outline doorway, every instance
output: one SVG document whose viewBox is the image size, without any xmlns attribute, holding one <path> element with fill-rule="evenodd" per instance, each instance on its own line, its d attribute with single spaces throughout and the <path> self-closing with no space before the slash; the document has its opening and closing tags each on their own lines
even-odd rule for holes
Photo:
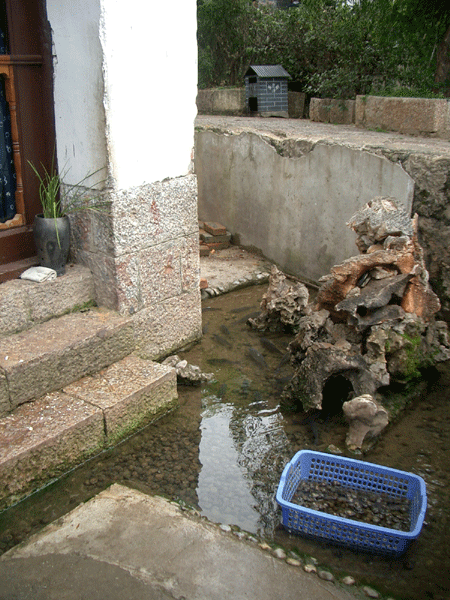
<svg viewBox="0 0 450 600">
<path fill-rule="evenodd" d="M 3 35 L 4 46 L 0 58 L 0 74 L 7 116 L 10 126 L 9 138 L 12 158 L 11 181 L 7 182 L 8 188 L 14 196 L 14 202 L 9 204 L 9 212 L 0 221 L 0 283 L 16 277 L 36 260 L 32 229 L 35 215 L 41 212 L 38 190 L 38 182 L 29 165 L 29 161 L 50 169 L 55 147 L 55 135 L 53 101 L 51 33 L 46 13 L 45 0 L 0 0 L 0 25 Z"/>
</svg>

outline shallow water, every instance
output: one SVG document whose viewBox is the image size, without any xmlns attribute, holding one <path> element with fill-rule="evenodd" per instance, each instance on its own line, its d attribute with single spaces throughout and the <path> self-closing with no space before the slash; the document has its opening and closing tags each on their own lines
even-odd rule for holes
<svg viewBox="0 0 450 600">
<path fill-rule="evenodd" d="M 291 336 L 255 333 L 246 326 L 246 318 L 257 310 L 265 287 L 257 286 L 212 299 L 203 304 L 204 336 L 202 342 L 180 356 L 214 374 L 214 381 L 200 388 L 179 387 L 180 407 L 115 448 L 98 456 L 57 482 L 0 515 L 0 551 L 6 550 L 113 483 L 122 482 L 148 493 L 165 495 L 193 506 L 212 521 L 233 524 L 283 546 L 314 557 L 338 574 L 352 574 L 359 583 L 368 582 L 383 593 L 400 598 L 450 598 L 449 559 L 450 422 L 449 418 L 450 364 L 440 366 L 440 376 L 431 381 L 426 394 L 412 402 L 400 421 L 390 426 L 376 446 L 361 458 L 368 461 L 419 474 L 427 482 L 428 508 L 424 530 L 404 556 L 398 559 L 378 557 L 290 535 L 280 525 L 280 512 L 275 501 L 275 494 L 283 467 L 296 451 L 307 448 L 324 451 L 331 443 L 345 451 L 346 426 L 341 414 L 311 422 L 300 414 L 283 414 L 279 407 L 280 395 L 291 367 L 282 359 Z"/>
</svg>

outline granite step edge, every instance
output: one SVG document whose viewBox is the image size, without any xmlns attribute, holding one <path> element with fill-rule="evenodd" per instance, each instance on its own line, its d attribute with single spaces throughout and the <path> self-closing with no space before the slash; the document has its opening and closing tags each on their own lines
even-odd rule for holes
<svg viewBox="0 0 450 600">
<path fill-rule="evenodd" d="M 68 314 L 35 326 L 31 329 L 0 339 L 0 417 L 24 403 L 40 397 L 49 392 L 55 391 L 87 375 L 95 372 L 123 358 L 133 352 L 135 344 L 131 319 L 105 309 L 90 309 L 86 311 Z"/>
<path fill-rule="evenodd" d="M 94 375 L 85 377 L 62 390 L 48 394 L 33 402 L 24 404 L 0 421 L 0 511 L 62 475 L 91 457 L 106 449 L 175 408 L 178 403 L 176 373 L 173 368 L 130 355 Z"/>
</svg>

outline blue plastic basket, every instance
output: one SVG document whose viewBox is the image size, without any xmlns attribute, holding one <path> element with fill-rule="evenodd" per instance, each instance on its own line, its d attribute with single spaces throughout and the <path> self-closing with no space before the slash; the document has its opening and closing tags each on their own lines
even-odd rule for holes
<svg viewBox="0 0 450 600">
<path fill-rule="evenodd" d="M 427 503 L 425 482 L 420 476 L 366 462 L 308 450 L 302 450 L 296 454 L 286 466 L 281 477 L 276 496 L 276 500 L 282 509 L 283 524 L 290 532 L 372 552 L 399 555 L 403 553 L 412 541 L 418 537 L 423 524 Z M 306 508 L 291 502 L 300 481 L 305 480 L 336 482 L 345 487 L 387 494 L 393 497 L 407 497 L 410 501 L 410 530 L 406 532 L 364 523 L 359 521 L 340 517 Z"/>
</svg>

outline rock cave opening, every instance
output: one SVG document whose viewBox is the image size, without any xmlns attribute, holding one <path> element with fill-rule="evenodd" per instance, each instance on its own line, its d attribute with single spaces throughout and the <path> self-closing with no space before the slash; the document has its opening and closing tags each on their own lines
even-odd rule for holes
<svg viewBox="0 0 450 600">
<path fill-rule="evenodd" d="M 344 374 L 334 374 L 327 379 L 323 387 L 322 396 L 322 404 L 321 417 L 326 419 L 340 417 L 344 418 L 342 407 L 343 403 L 349 400 L 355 396 L 353 386 L 349 379 Z"/>
</svg>

